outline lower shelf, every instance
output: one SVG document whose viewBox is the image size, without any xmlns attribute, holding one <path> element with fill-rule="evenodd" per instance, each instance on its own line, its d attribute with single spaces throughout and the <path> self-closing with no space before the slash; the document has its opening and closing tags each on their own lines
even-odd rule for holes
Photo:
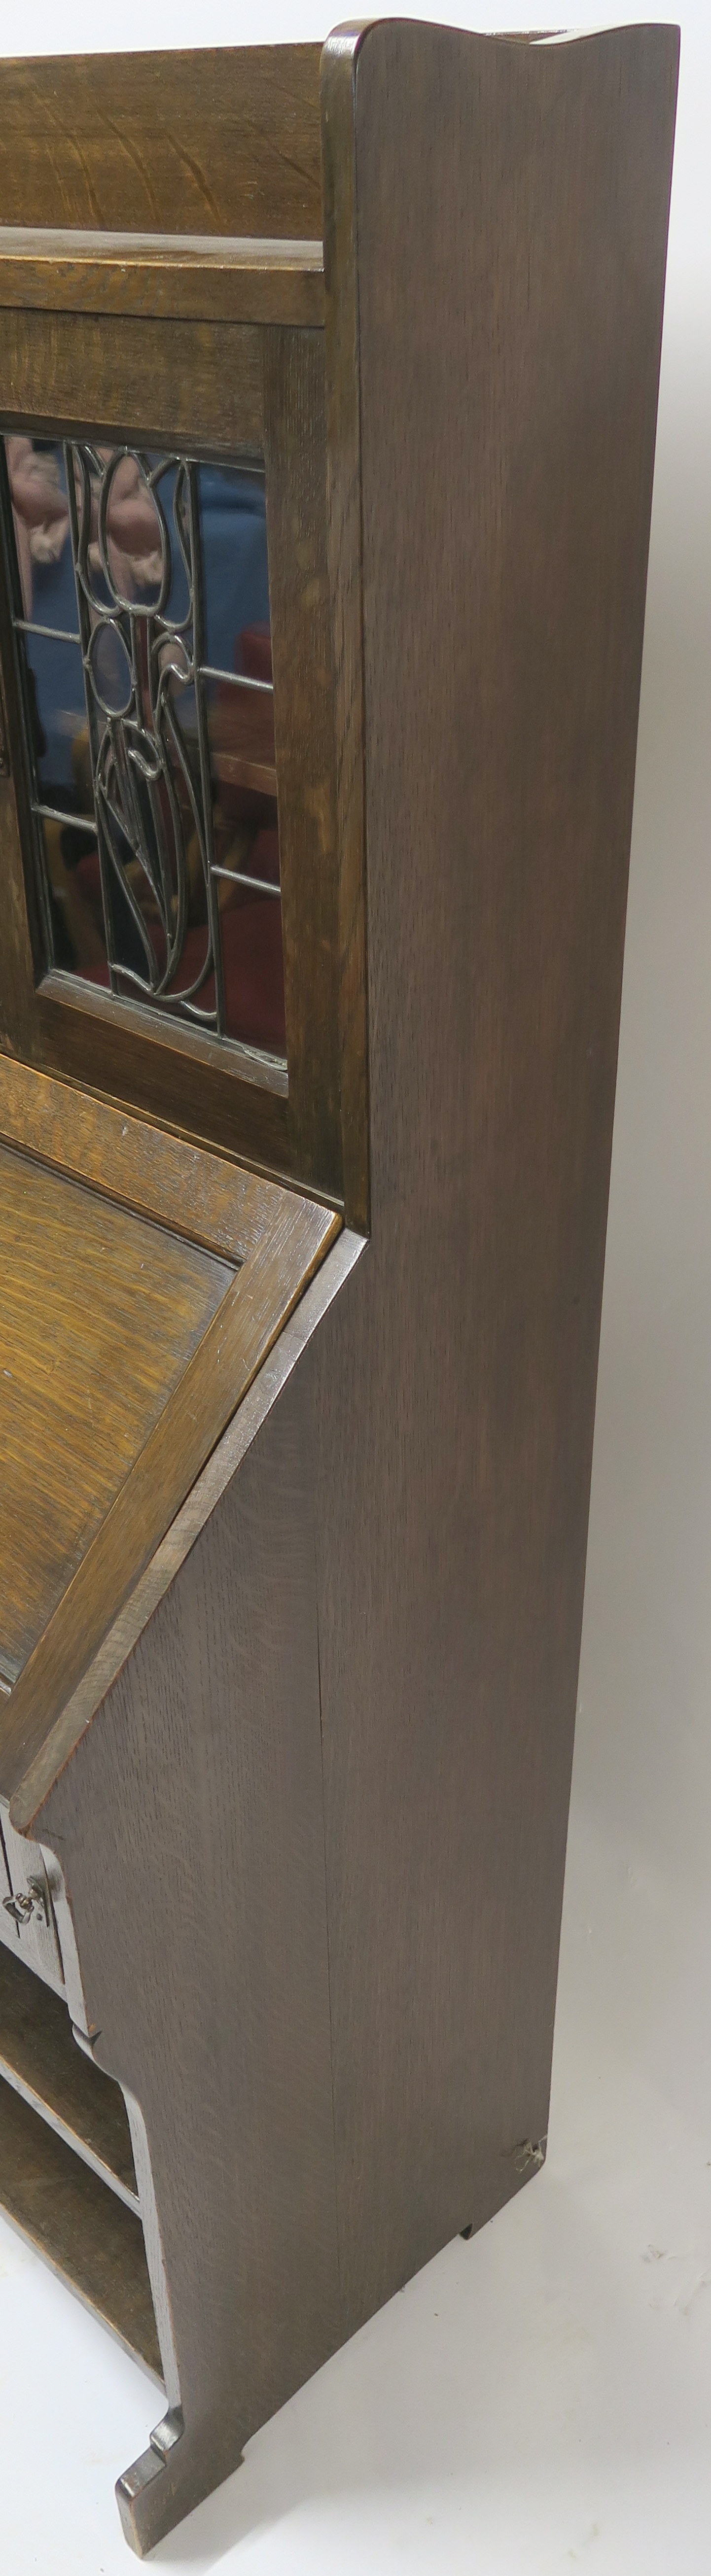
<svg viewBox="0 0 711 2576">
<path fill-rule="evenodd" d="M 120 2088 L 87 2060 L 74 2041 L 66 2003 L 5 1946 L 0 1943 L 0 2208 L 77 2294 L 161 2382 L 161 2366 L 126 2109 Z"/>
<path fill-rule="evenodd" d="M 86 2059 L 74 2040 L 64 1999 L 51 1991 L 13 1950 L 0 1943 L 0 2075 L 136 2214 L 140 2210 L 126 2109 L 120 2087 Z"/>
<path fill-rule="evenodd" d="M 75 2292 L 144 2364 L 162 2385 L 162 2371 L 141 2221 L 5 2081 L 0 2079 L 0 2208 Z"/>
</svg>

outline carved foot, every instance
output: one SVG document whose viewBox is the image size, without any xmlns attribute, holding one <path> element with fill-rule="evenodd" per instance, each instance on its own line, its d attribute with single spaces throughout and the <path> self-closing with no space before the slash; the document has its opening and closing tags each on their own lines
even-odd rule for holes
<svg viewBox="0 0 711 2576">
<path fill-rule="evenodd" d="M 170 2408 L 151 2435 L 149 2448 L 117 2481 L 116 2494 L 124 2537 L 141 2559 L 165 2536 L 240 2463 L 241 2454 L 216 2461 L 203 2442 L 191 2442 L 185 2431 L 181 2408 Z"/>
</svg>

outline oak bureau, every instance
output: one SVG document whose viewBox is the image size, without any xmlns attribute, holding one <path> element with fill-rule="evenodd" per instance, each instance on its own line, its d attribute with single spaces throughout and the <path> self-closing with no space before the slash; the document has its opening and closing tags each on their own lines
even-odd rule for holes
<svg viewBox="0 0 711 2576">
<path fill-rule="evenodd" d="M 448 2238 L 483 2224 L 543 2161 L 582 1603 L 645 595 L 677 60 L 677 32 L 656 24 L 570 40 L 494 38 L 382 19 L 309 46 L 0 63 L 0 1283 L 0 2205 L 156 2376 L 156 2432 L 117 2490 L 126 2537 L 142 2555 L 235 2466 L 253 2431 Z"/>
</svg>

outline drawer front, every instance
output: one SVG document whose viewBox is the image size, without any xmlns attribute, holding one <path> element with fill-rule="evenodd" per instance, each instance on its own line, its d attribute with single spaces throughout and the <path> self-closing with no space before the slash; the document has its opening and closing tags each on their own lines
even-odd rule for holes
<svg viewBox="0 0 711 2576">
<path fill-rule="evenodd" d="M 7 1808 L 0 1801 L 0 1939 L 13 1950 L 55 1991 L 64 1993 L 64 1978 L 47 1862 L 40 1846 L 19 1835 L 11 1824 Z"/>
</svg>

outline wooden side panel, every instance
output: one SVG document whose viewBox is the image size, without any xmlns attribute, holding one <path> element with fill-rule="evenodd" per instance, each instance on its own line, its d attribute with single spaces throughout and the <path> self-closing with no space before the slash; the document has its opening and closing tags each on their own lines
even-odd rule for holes
<svg viewBox="0 0 711 2576">
<path fill-rule="evenodd" d="M 3 224 L 315 238 L 322 230 L 318 96 L 319 45 L 181 51 L 4 61 L 0 67 L 0 220 Z"/>
<path fill-rule="evenodd" d="M 309 1409 L 297 1373 L 210 1519 L 43 1810 L 42 1830 L 62 1861 L 86 1975 L 89 2018 L 102 2031 L 95 2055 L 137 2098 L 145 2117 L 170 2294 L 185 2429 L 164 2479 L 178 2481 L 180 2502 L 163 2508 L 165 2529 L 236 2462 L 244 2440 L 341 2339 L 337 2262 Z"/>
<path fill-rule="evenodd" d="M 545 2133 L 579 1647 L 639 688 L 677 52 L 676 32 L 654 27 L 536 48 L 391 21 L 354 40 L 361 416 L 370 1050 L 372 1242 L 307 1355 L 319 1417 L 319 1597 L 336 2126 L 344 2306 L 353 2326 L 459 2227 L 485 2219 L 518 2185 L 522 2143 Z"/>
</svg>

